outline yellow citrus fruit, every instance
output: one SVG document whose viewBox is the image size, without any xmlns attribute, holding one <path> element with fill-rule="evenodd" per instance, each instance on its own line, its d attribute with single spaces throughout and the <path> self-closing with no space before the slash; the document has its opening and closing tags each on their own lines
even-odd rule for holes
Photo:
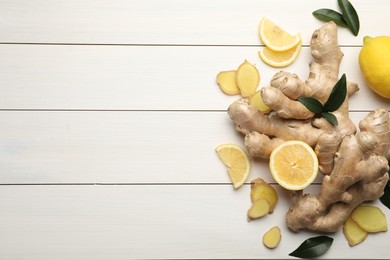
<svg viewBox="0 0 390 260">
<path fill-rule="evenodd" d="M 296 60 L 301 50 L 301 42 L 290 50 L 280 52 L 274 51 L 266 47 L 262 49 L 259 51 L 259 55 L 263 62 L 273 67 L 278 67 L 276 68 L 285 67 L 289 65 Z"/>
<path fill-rule="evenodd" d="M 272 109 L 265 104 L 264 103 L 261 94 L 261 90 L 256 92 L 250 97 L 249 102 L 250 105 L 255 107 L 261 112 L 264 114 L 266 114 L 270 112 L 271 110 Z"/>
<path fill-rule="evenodd" d="M 264 17 L 260 23 L 259 30 L 259 34 L 262 41 L 268 48 L 274 51 L 285 51 L 291 49 L 297 45 L 301 42 L 301 37 L 299 33 L 294 36 L 288 33 L 268 19 Z"/>
<path fill-rule="evenodd" d="M 369 87 L 375 92 L 381 96 L 386 98 L 390 98 L 390 36 L 381 36 L 374 38 L 368 37 L 364 37 L 364 42 L 359 57 L 359 62 L 360 68 L 364 76 Z"/>
<path fill-rule="evenodd" d="M 216 147 L 217 154 L 221 160 L 228 168 L 228 173 L 234 188 L 237 189 L 241 187 L 245 183 L 249 176 L 251 169 L 251 163 L 249 157 L 243 148 L 238 145 L 229 143 L 230 144 L 222 144 Z"/>
<path fill-rule="evenodd" d="M 302 190 L 311 184 L 318 174 L 318 159 L 313 149 L 307 144 L 305 142 L 293 140 L 285 142 L 276 147 L 271 154 L 269 164 L 271 173 L 276 182 L 283 187 L 289 190 Z"/>
</svg>

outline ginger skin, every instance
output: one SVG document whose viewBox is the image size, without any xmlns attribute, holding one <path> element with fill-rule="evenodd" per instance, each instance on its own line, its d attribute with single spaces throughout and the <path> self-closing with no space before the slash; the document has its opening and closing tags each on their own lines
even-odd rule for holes
<svg viewBox="0 0 390 260">
<path fill-rule="evenodd" d="M 372 131 L 363 131 L 361 126 L 361 132 L 355 135 L 348 135 L 343 139 L 335 156 L 333 170 L 323 178 L 320 194 L 316 195 L 303 194 L 302 191 L 292 193 L 292 204 L 286 216 L 286 222 L 288 227 L 294 231 L 306 228 L 312 230 L 324 232 L 336 232 L 343 224 L 353 210 L 364 201 L 370 201 L 375 200 L 382 196 L 384 188 L 388 181 L 389 177 L 388 173 L 389 167 L 385 154 L 389 151 L 384 151 L 382 143 L 379 139 L 386 138 L 383 142 L 389 144 L 390 138 L 390 129 L 388 126 L 389 116 L 387 110 L 383 109 L 378 109 L 370 113 L 362 122 Z M 377 123 L 383 121 L 383 125 L 387 125 L 387 129 L 377 129 L 379 125 Z"/>
<path fill-rule="evenodd" d="M 326 131 L 331 131 L 342 137 L 355 132 L 356 128 L 348 114 L 348 96 L 339 109 L 333 113 L 336 117 L 339 123 L 336 128 L 323 118 L 313 118 L 314 114 L 296 99 L 301 96 L 314 97 L 324 104 L 328 98 L 334 86 L 338 82 L 339 67 L 343 54 L 338 46 L 337 35 L 337 27 L 333 22 L 329 22 L 314 32 L 311 41 L 311 51 L 313 59 L 310 65 L 309 77 L 304 83 L 294 74 L 281 71 L 274 76 L 271 81 L 271 86 L 262 88 L 262 101 L 274 111 L 268 115 L 263 115 L 251 106 L 247 99 L 240 99 L 229 106 L 228 113 L 237 126 L 237 130 L 246 135 L 245 145 L 250 155 L 254 157 L 268 158 L 272 150 L 283 141 L 292 140 L 299 140 L 304 141 L 314 148 L 320 135 Z M 358 91 L 358 84 L 348 82 L 347 87 L 349 97 Z"/>
<path fill-rule="evenodd" d="M 247 99 L 241 99 L 231 104 L 228 110 L 229 117 L 236 123 L 236 129 L 245 135 L 245 145 L 250 155 L 254 157 L 269 158 L 273 149 L 281 143 L 288 140 L 301 140 L 313 147 L 319 159 L 319 170 L 325 175 L 322 182 L 321 191 L 316 195 L 303 194 L 303 191 L 292 192 L 292 204 L 286 215 L 287 226 L 294 231 L 305 229 L 323 232 L 337 232 L 353 210 L 364 201 L 376 200 L 381 196 L 389 178 L 388 172 L 389 168 L 388 163 L 390 156 L 390 121 L 387 109 L 377 109 L 369 114 L 361 121 L 359 126 L 360 132 L 356 134 L 356 127 L 349 118 L 348 99 L 358 91 L 358 86 L 351 82 L 347 82 L 347 90 L 348 94 L 340 108 L 333 112 L 339 123 L 335 127 L 323 118 L 318 118 L 297 100 L 300 96 L 312 97 L 324 104 L 328 98 L 339 77 L 339 67 L 343 54 L 339 47 L 337 39 L 337 27 L 333 22 L 329 22 L 314 32 L 311 41 L 311 52 L 313 60 L 310 64 L 310 71 L 308 79 L 304 82 L 295 75 L 285 72 L 279 72 L 272 78 L 270 86 L 263 89 L 262 96 L 264 103 L 274 111 L 265 116 L 249 104 Z"/>
</svg>

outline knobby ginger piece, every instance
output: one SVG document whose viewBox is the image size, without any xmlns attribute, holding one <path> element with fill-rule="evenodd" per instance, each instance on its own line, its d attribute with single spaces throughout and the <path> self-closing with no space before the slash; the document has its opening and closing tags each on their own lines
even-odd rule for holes
<svg viewBox="0 0 390 260">
<path fill-rule="evenodd" d="M 221 89 L 225 94 L 231 95 L 235 95 L 240 93 L 240 89 L 238 87 L 236 83 L 236 71 L 234 70 L 230 70 L 232 71 L 221 71 L 217 76 L 217 82 Z"/>
<path fill-rule="evenodd" d="M 248 211 L 247 216 L 248 216 L 248 220 L 252 220 L 257 219 L 264 216 L 269 213 L 270 209 L 270 206 L 266 199 L 259 199 L 255 201 L 254 202 L 251 207 Z"/>
<path fill-rule="evenodd" d="M 279 244 L 281 240 L 281 231 L 279 227 L 278 226 L 274 226 L 263 235 L 263 243 L 266 247 L 271 249 L 276 248 Z"/>
<path fill-rule="evenodd" d="M 378 207 L 369 205 L 360 205 L 352 212 L 351 217 L 362 229 L 368 232 L 373 233 L 384 231 L 387 231 L 387 222 L 385 214 L 381 211 Z"/>
<path fill-rule="evenodd" d="M 255 93 L 258 86 L 260 82 L 260 76 L 259 72 L 255 66 L 246 60 L 238 67 L 236 74 L 236 83 L 243 97 L 249 97 L 251 96 Z"/>
<path fill-rule="evenodd" d="M 262 199 L 268 200 L 267 201 L 270 207 L 270 209 L 269 213 L 272 213 L 278 201 L 278 195 L 275 189 L 261 178 L 256 178 L 251 181 L 251 190 L 250 194 L 252 203 L 253 203 L 257 200 Z"/>
<path fill-rule="evenodd" d="M 368 232 L 363 229 L 350 217 L 349 217 L 344 224 L 343 228 L 343 232 L 345 236 L 347 239 L 348 243 L 351 247 L 358 244 L 362 242 L 367 238 Z"/>
</svg>

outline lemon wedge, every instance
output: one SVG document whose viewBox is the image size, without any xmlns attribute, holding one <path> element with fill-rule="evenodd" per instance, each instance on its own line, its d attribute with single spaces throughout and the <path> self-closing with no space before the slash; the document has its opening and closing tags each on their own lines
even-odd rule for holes
<svg viewBox="0 0 390 260">
<path fill-rule="evenodd" d="M 223 163 L 227 166 L 229 175 L 234 188 L 234 189 L 238 189 L 245 183 L 249 176 L 251 169 L 251 163 L 249 157 L 243 148 L 235 144 L 222 144 L 218 146 L 217 145 L 216 150 L 217 154 Z"/>
</svg>

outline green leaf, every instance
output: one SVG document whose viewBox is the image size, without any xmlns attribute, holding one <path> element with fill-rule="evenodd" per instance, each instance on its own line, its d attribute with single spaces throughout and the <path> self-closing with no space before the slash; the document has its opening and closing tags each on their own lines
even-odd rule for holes
<svg viewBox="0 0 390 260">
<path fill-rule="evenodd" d="M 355 9 L 352 5 L 348 0 L 338 0 L 338 3 L 342 11 L 343 16 L 348 26 L 348 27 L 355 36 L 357 36 L 359 31 L 360 24 L 359 23 L 359 18 Z"/>
<path fill-rule="evenodd" d="M 316 236 L 318 237 L 313 237 L 306 240 L 294 251 L 288 255 L 302 258 L 313 258 L 319 256 L 323 254 L 329 249 L 333 242 L 333 238 L 326 236 Z"/>
<path fill-rule="evenodd" d="M 338 121 L 336 117 L 331 113 L 327 112 L 323 112 L 322 111 L 321 116 L 324 118 L 330 123 L 334 126 L 337 126 L 338 125 Z"/>
<path fill-rule="evenodd" d="M 328 99 L 324 105 L 324 107 L 323 111 L 326 112 L 332 112 L 338 109 L 343 103 L 346 97 L 347 93 L 347 89 L 346 84 L 347 86 L 346 80 L 347 82 L 346 77 L 344 73 L 342 76 L 333 88 L 331 93 Z"/>
<path fill-rule="evenodd" d="M 331 21 L 335 22 L 337 25 L 345 27 L 349 27 L 348 26 L 342 14 L 330 9 L 322 8 L 324 9 L 319 9 L 313 12 L 312 14 L 318 19 L 322 21 L 327 21 L 325 22 Z"/>
<path fill-rule="evenodd" d="M 313 98 L 309 97 L 299 97 L 298 100 L 301 103 L 309 110 L 314 113 L 317 114 L 321 113 L 323 111 L 323 107 L 321 103 L 317 100 Z"/>
<path fill-rule="evenodd" d="M 380 197 L 380 201 L 388 208 L 390 209 L 390 182 L 389 180 L 384 190 L 384 194 Z M 389 169 L 389 173 L 390 175 L 390 171 Z"/>
</svg>

